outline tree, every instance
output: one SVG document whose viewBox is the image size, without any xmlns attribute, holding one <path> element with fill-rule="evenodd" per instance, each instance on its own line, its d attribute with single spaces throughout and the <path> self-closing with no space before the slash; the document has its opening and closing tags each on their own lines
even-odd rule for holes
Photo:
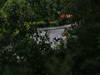
<svg viewBox="0 0 100 75">
<path fill-rule="evenodd" d="M 88 0 L 80 2 L 82 0 L 79 0 L 75 3 L 79 5 L 77 5 L 78 11 L 74 12 L 77 13 L 81 16 L 80 22 L 81 21 L 81 23 L 79 25 L 78 29 L 74 32 L 77 32 L 73 34 L 76 34 L 78 38 L 76 40 L 74 39 L 69 42 L 72 44 L 69 44 L 69 49 L 74 50 L 73 52 L 74 52 L 73 60 L 74 62 L 73 70 L 73 74 L 80 75 L 80 74 L 85 75 L 83 74 L 87 75 L 90 74 L 94 75 L 99 73 L 98 70 L 100 67 L 97 63 L 99 63 L 99 61 L 98 61 L 100 57 L 98 54 L 99 52 L 98 43 L 97 45 L 98 41 L 97 38 L 99 37 L 100 27 L 99 25 L 100 23 L 99 19 L 100 20 L 99 16 L 100 10 L 98 10 L 98 6 L 97 3 L 93 2 L 96 0 L 92 1 L 94 0 Z"/>
<path fill-rule="evenodd" d="M 3 14 L 4 11 L 5 14 L 0 16 L 0 46 L 0 73 L 3 75 L 17 75 L 17 71 L 19 75 L 23 74 L 26 75 L 29 73 L 30 75 L 35 74 L 35 75 L 38 74 L 44 75 L 44 72 L 43 72 L 45 69 L 43 65 L 44 63 L 45 65 L 45 61 L 46 57 L 43 57 L 46 55 L 42 55 L 42 54 L 39 47 L 38 46 L 35 41 L 31 38 L 35 30 L 33 29 L 35 28 L 31 28 L 27 29 L 24 25 L 25 20 L 26 21 L 30 21 L 32 17 L 32 11 L 31 13 L 32 10 L 31 9 L 26 2 L 23 2 L 22 6 L 16 1 L 12 1 L 14 0 L 10 1 L 10 3 L 9 4 L 9 0 L 6 4 L 2 9 L 3 12 L 0 12 L 1 13 Z M 40 71 L 40 73 L 37 72 Z M 28 12 L 29 10 L 30 12 Z M 6 14 L 6 18 L 5 16 Z M 18 70 L 19 69 L 21 70 Z"/>
<path fill-rule="evenodd" d="M 99 11 L 100 4 L 99 6 L 100 1 L 98 0 L 83 0 L 85 1 L 79 0 L 30 0 L 16 0 L 18 1 L 11 0 L 7 0 L 5 4 L 5 1 L 0 1 L 2 4 L 0 7 L 0 74 L 3 75 L 18 75 L 16 74 L 23 75 L 21 74 L 28 75 L 26 74 L 33 75 L 54 75 L 56 74 L 61 75 L 66 75 L 66 74 L 70 75 L 74 74 L 75 75 L 84 75 L 92 74 L 96 75 L 99 71 L 100 67 L 99 63 L 100 57 L 99 53 L 100 45 L 100 34 L 99 36 L 100 29 L 100 25 L 99 27 L 100 21 L 100 9 Z M 57 20 L 63 24 L 64 24 L 64 22 L 70 23 L 76 22 L 78 25 L 78 27 L 69 32 L 71 36 L 69 40 L 68 41 L 67 48 L 65 48 L 61 47 L 61 50 L 59 50 L 55 51 L 51 49 L 49 44 L 46 44 L 43 40 L 41 44 L 37 44 L 35 40 L 33 39 L 32 38 L 34 33 L 37 33 L 34 25 L 24 25 L 24 22 L 36 21 L 41 20 L 42 20 L 46 21 Z M 58 18 L 59 14 L 64 14 L 62 13 L 67 13 L 72 14 L 76 17 L 70 19 L 70 22 L 68 22 L 67 18 L 62 20 Z M 46 54 L 40 53 L 44 51 L 48 51 L 47 52 Z M 35 36 L 38 37 L 38 36 L 39 35 Z"/>
</svg>

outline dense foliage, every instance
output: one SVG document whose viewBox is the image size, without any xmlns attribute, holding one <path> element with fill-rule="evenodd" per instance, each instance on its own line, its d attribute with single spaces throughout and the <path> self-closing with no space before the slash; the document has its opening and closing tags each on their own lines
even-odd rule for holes
<svg viewBox="0 0 100 75">
<path fill-rule="evenodd" d="M 98 0 L 48 0 L 0 0 L 0 75 L 98 75 L 100 74 L 99 70 L 100 68 L 100 54 L 99 56 L 100 50 L 100 33 L 99 35 L 100 29 L 100 1 Z M 67 48 L 63 48 L 62 46 L 60 50 L 53 50 L 51 49 L 49 44 L 45 44 L 43 41 L 42 44 L 37 44 L 32 37 L 35 32 L 36 34 L 36 26 L 27 24 L 27 25 L 24 24 L 25 22 L 40 21 L 42 20 L 48 22 L 49 21 L 56 20 L 60 22 L 60 24 L 71 23 L 76 22 L 78 25 L 78 27 L 73 29 L 72 31 L 69 31 L 70 35 L 71 35 L 68 41 Z M 64 18 L 66 19 L 60 19 L 58 16 L 63 13 L 69 13 L 74 15 L 75 17 L 70 19 Z M 47 22 L 46 27 L 47 25 L 50 26 Z"/>
</svg>

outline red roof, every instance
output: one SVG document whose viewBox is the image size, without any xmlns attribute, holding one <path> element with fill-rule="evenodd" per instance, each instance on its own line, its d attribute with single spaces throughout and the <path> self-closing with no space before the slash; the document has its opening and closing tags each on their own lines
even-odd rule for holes
<svg viewBox="0 0 100 75">
<path fill-rule="evenodd" d="M 58 16 L 62 19 L 66 18 L 70 18 L 74 16 L 71 14 L 61 14 Z"/>
</svg>

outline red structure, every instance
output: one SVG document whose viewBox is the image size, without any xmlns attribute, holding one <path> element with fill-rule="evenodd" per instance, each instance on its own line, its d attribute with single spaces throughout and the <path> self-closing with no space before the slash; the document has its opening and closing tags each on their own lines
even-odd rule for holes
<svg viewBox="0 0 100 75">
<path fill-rule="evenodd" d="M 58 16 L 62 19 L 66 18 L 70 18 L 74 16 L 71 14 L 61 14 Z"/>
</svg>

